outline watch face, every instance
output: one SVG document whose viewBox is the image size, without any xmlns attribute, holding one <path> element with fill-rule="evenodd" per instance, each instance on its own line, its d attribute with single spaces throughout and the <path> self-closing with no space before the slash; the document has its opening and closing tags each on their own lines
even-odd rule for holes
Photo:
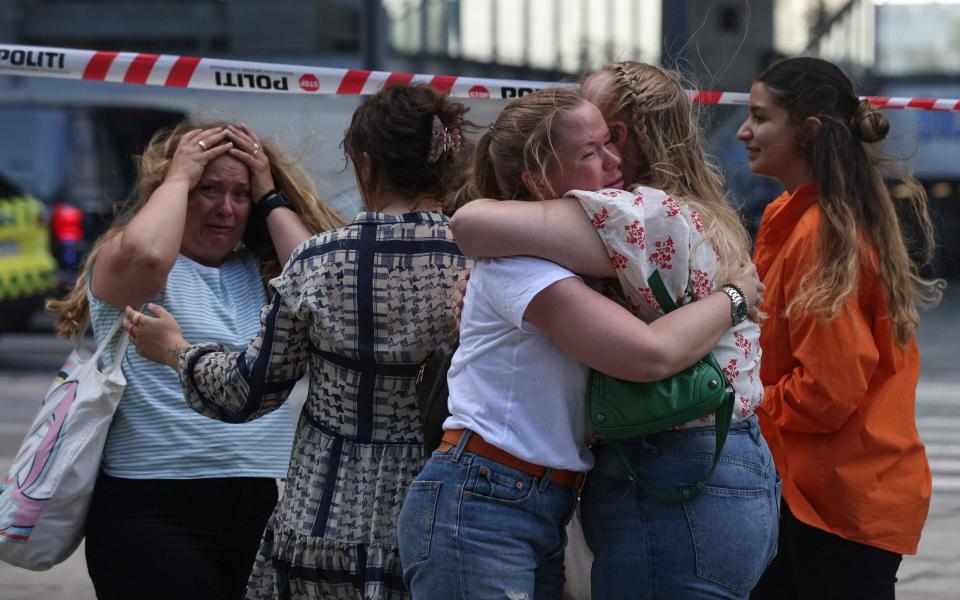
<svg viewBox="0 0 960 600">
<path fill-rule="evenodd" d="M 736 313 L 737 321 L 743 321 L 747 316 L 748 311 L 746 301 L 742 300 L 736 303 L 735 308 Z"/>
</svg>

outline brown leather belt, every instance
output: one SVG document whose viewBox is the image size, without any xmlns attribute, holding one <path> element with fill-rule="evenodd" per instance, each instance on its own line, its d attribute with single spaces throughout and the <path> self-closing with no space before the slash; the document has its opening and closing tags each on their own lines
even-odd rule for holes
<svg viewBox="0 0 960 600">
<path fill-rule="evenodd" d="M 549 468 L 530 463 L 516 457 L 488 443 L 479 435 L 472 432 L 463 450 L 529 474 L 541 480 Z M 554 469 L 549 477 L 551 482 L 578 490 L 581 489 L 585 476 L 584 472 Z M 438 448 L 442 453 L 456 447 L 466 430 L 462 429 L 445 430 L 441 443 Z"/>
</svg>

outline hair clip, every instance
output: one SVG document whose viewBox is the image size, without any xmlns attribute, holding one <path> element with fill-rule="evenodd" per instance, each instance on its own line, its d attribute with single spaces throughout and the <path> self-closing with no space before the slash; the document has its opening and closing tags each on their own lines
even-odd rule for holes
<svg viewBox="0 0 960 600">
<path fill-rule="evenodd" d="M 427 160 L 430 165 L 437 162 L 443 154 L 449 151 L 456 153 L 460 149 L 462 141 L 461 131 L 457 128 L 450 129 L 444 126 L 438 115 L 433 115 L 432 122 L 431 142 Z"/>
</svg>

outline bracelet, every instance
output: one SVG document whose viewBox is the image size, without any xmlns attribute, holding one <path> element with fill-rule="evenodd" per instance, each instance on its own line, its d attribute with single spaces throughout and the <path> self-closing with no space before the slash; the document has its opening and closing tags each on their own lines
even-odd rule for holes
<svg viewBox="0 0 960 600">
<path fill-rule="evenodd" d="M 265 221 L 270 212 L 279 207 L 285 207 L 293 211 L 293 207 L 282 191 L 275 189 L 267 193 L 263 197 L 253 208 L 254 218 Z"/>
<path fill-rule="evenodd" d="M 735 326 L 742 322 L 748 315 L 748 308 L 746 298 L 742 291 L 737 285 L 730 283 L 726 283 L 721 286 L 719 291 L 727 295 L 731 302 L 731 326 Z"/>
<path fill-rule="evenodd" d="M 277 188 L 273 188 L 261 196 L 257 204 L 261 204 L 265 201 L 272 196 L 276 194 L 281 193 Z"/>
<path fill-rule="evenodd" d="M 727 287 L 731 288 L 735 291 L 746 301 L 747 296 L 745 294 L 742 288 L 735 284 L 731 282 L 726 282 L 720 287 Z"/>
</svg>

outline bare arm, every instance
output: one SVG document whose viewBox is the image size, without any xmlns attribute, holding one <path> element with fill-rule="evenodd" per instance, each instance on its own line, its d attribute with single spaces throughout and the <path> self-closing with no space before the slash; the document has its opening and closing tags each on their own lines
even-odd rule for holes
<svg viewBox="0 0 960 600">
<path fill-rule="evenodd" d="M 285 207 L 279 207 L 270 212 L 267 217 L 267 224 L 274 247 L 281 265 L 285 264 L 289 259 L 293 251 L 312 235 L 297 213 Z"/>
<path fill-rule="evenodd" d="M 578 200 L 570 197 L 547 201 L 533 202 L 480 199 L 469 202 L 455 213 L 450 222 L 456 240 L 464 254 L 473 258 L 525 255 L 539 257 L 559 264 L 575 272 L 594 277 L 612 277 L 616 273 L 604 245 Z"/>
<path fill-rule="evenodd" d="M 678 309 L 648 325 L 615 303 L 596 292 L 577 278 L 567 278 L 551 285 L 535 297 L 526 310 L 524 318 L 546 334 L 567 353 L 596 370 L 621 379 L 636 381 L 653 381 L 666 378 L 688 367 L 711 351 L 721 337 L 731 326 L 729 297 L 722 293 L 714 293 L 699 301 Z"/>
<path fill-rule="evenodd" d="M 94 266 L 91 285 L 95 296 L 114 306 L 138 306 L 162 290 L 180 249 L 184 229 L 189 191 L 199 180 L 207 163 L 230 150 L 231 144 L 217 145 L 226 135 L 226 130 L 219 128 L 206 130 L 194 130 L 184 134 L 173 157 L 164 181 L 153 193 L 144 206 L 131 220 L 122 231 L 105 242 L 100 251 Z M 197 139 L 204 139 L 208 149 L 204 150 L 197 143 Z"/>
<path fill-rule="evenodd" d="M 578 360 L 599 371 L 622 379 L 636 381 L 653 381 L 665 378 L 686 368 L 702 358 L 715 347 L 720 338 L 731 326 L 731 300 L 724 292 L 716 292 L 671 312 L 647 325 L 619 305 L 593 290 L 579 279 L 571 277 L 552 284 L 536 295 L 527 307 L 523 317 L 546 334 L 560 347 Z M 734 278 L 734 283 L 743 289 L 749 306 L 755 306 L 762 297 L 764 287 L 757 276 L 753 265 L 748 265 Z"/>
</svg>

